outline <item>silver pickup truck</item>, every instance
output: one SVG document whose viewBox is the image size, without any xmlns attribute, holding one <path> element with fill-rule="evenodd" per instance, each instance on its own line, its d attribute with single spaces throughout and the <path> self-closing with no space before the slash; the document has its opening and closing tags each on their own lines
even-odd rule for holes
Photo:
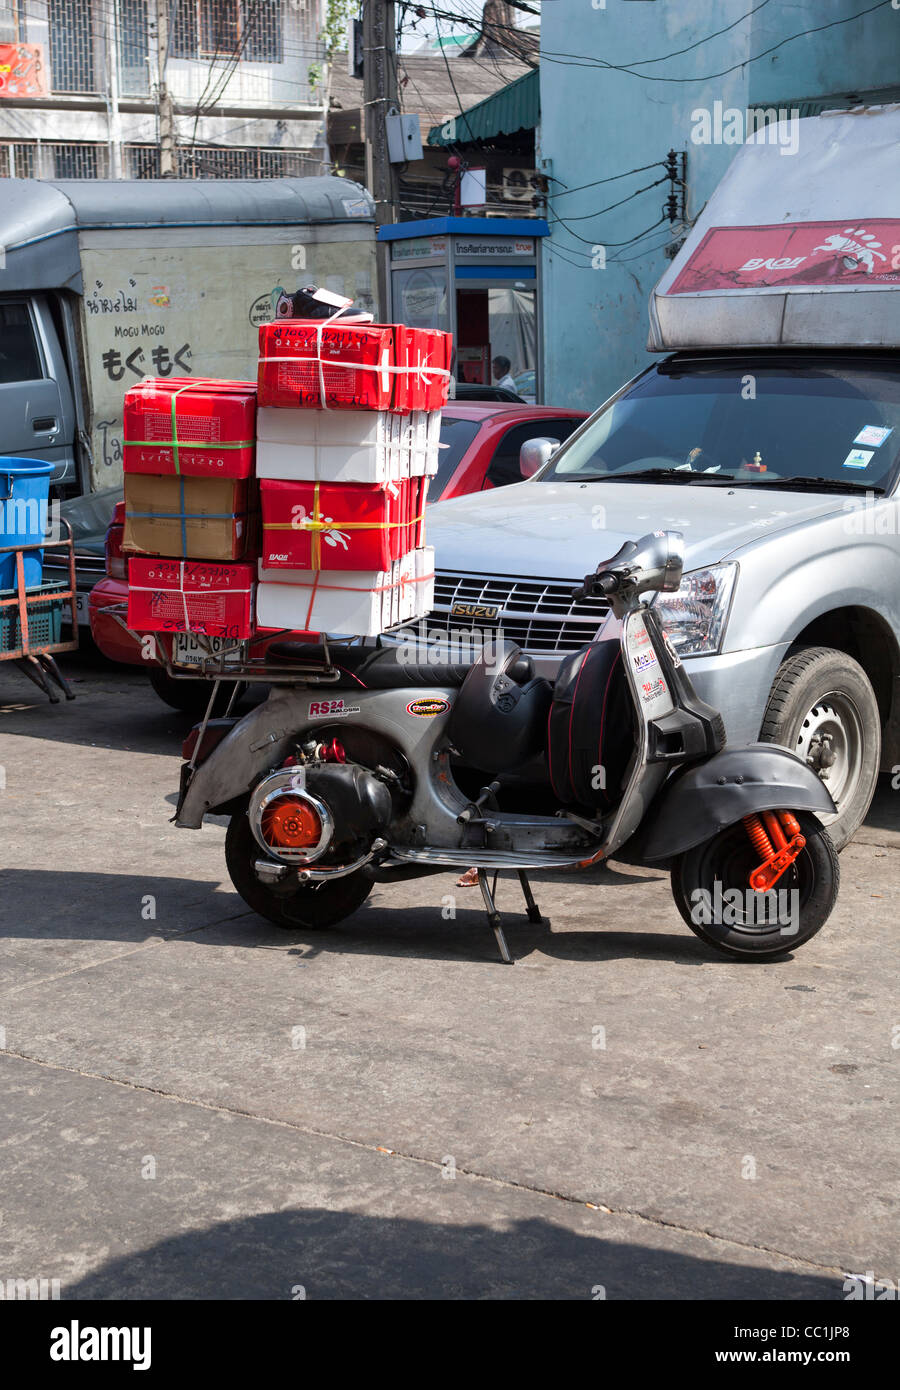
<svg viewBox="0 0 900 1390">
<path fill-rule="evenodd" d="M 650 350 L 668 354 L 615 394 L 550 458 L 551 442 L 525 444 L 521 472 L 529 481 L 496 492 L 439 504 L 429 512 L 429 541 L 436 546 L 438 581 L 430 628 L 444 634 L 500 626 L 547 670 L 592 639 L 603 613 L 602 601 L 572 602 L 573 583 L 630 539 L 657 528 L 683 532 L 686 571 L 680 592 L 655 599 L 667 630 L 702 698 L 722 710 L 730 741 L 769 740 L 795 749 L 824 780 L 839 808 L 828 829 L 840 848 L 866 816 L 880 769 L 900 761 L 900 106 L 831 113 L 798 121 L 796 158 L 785 162 L 763 131 L 743 146 L 650 298 Z"/>
<path fill-rule="evenodd" d="M 461 644 L 467 631 L 501 627 L 551 675 L 563 655 L 590 642 L 605 611 L 603 600 L 572 602 L 574 583 L 628 540 L 655 528 L 681 531 L 685 539 L 685 577 L 678 594 L 657 596 L 656 605 L 701 697 L 722 710 L 730 742 L 764 739 L 794 748 L 822 776 L 840 809 L 828 829 L 839 848 L 859 826 L 871 801 L 879 768 L 900 761 L 900 367 L 896 354 L 778 354 L 675 354 L 637 378 L 598 411 L 526 483 L 438 504 L 429 512 L 429 536 L 438 557 L 436 604 L 427 626 Z M 748 373 L 757 381 L 754 402 L 741 396 Z"/>
</svg>

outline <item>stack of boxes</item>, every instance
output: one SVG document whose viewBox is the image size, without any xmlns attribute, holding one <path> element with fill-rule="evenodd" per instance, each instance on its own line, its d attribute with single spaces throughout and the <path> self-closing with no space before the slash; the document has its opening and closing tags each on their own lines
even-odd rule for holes
<svg viewBox="0 0 900 1390">
<path fill-rule="evenodd" d="M 424 515 L 428 478 L 436 472 L 441 408 L 448 395 L 450 336 L 403 326 L 282 319 L 261 327 L 258 389 L 247 383 L 200 380 L 147 380 L 127 393 L 125 415 L 126 550 L 133 556 L 129 568 L 129 627 L 138 631 L 179 631 L 238 639 L 263 629 L 374 635 L 425 614 L 433 604 L 434 552 L 424 544 Z"/>
<path fill-rule="evenodd" d="M 254 625 L 253 603 L 258 542 L 258 485 L 254 475 L 256 440 L 256 392 L 254 383 L 202 379 L 148 378 L 126 393 L 124 413 L 124 472 L 126 513 L 123 549 L 129 553 L 128 626 L 138 632 L 190 632 L 231 639 L 248 638 Z"/>
</svg>

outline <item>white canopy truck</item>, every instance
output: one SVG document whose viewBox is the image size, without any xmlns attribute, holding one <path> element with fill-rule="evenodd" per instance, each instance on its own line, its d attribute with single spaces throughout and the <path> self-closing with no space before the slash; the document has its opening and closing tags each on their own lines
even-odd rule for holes
<svg viewBox="0 0 900 1390">
<path fill-rule="evenodd" d="M 665 355 L 613 396 L 526 483 L 433 507 L 428 532 L 438 557 L 437 605 L 429 624 L 459 637 L 466 602 L 475 602 L 547 671 L 591 638 L 606 604 L 572 598 L 574 582 L 650 528 L 684 533 L 685 572 L 679 592 L 653 600 L 671 640 L 701 697 L 722 711 L 731 744 L 763 739 L 793 748 L 823 779 L 839 809 L 825 822 L 840 848 L 867 814 L 879 771 L 900 761 L 900 105 L 826 114 L 798 121 L 794 131 L 763 127 L 739 152 L 651 297 L 649 349 Z M 550 444 L 529 441 L 529 463 L 540 449 Z"/>
<path fill-rule="evenodd" d="M 53 486 L 68 497 L 120 486 L 122 474 L 122 408 L 125 389 L 149 375 L 255 378 L 258 325 L 272 318 L 280 294 L 312 281 L 372 307 L 375 275 L 374 208 L 367 191 L 336 176 L 266 180 L 4 181 L 0 218 L 0 455 L 24 455 L 54 462 Z"/>
</svg>

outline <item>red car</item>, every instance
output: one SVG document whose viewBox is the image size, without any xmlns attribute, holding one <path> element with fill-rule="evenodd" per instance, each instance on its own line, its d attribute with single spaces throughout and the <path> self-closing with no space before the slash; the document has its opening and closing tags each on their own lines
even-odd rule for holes
<svg viewBox="0 0 900 1390">
<path fill-rule="evenodd" d="M 450 400 L 442 412 L 441 439 L 438 473 L 430 482 L 428 503 L 520 481 L 519 451 L 528 438 L 543 437 L 564 441 L 587 417 L 584 412 L 535 405 L 486 402 L 458 402 Z M 154 689 L 168 703 L 193 714 L 205 707 L 209 689 L 208 681 L 173 681 L 160 666 L 142 657 L 140 644 L 108 610 L 127 601 L 126 556 L 122 550 L 124 503 L 117 503 L 106 537 L 106 577 L 91 589 L 88 600 L 91 632 L 96 645 L 112 661 L 145 666 Z M 250 651 L 259 655 L 272 638 L 262 638 Z"/>
<path fill-rule="evenodd" d="M 459 402 L 450 400 L 442 412 L 440 453 L 438 473 L 429 486 L 428 503 L 522 481 L 518 452 L 527 440 L 537 437 L 553 438 L 563 443 L 587 417 L 586 413 L 559 408 L 522 404 Z"/>
</svg>

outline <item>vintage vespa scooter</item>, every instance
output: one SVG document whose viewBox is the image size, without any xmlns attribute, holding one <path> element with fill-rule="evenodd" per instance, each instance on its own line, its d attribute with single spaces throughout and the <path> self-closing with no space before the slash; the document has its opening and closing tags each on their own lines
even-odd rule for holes
<svg viewBox="0 0 900 1390">
<path fill-rule="evenodd" d="M 503 961 L 512 961 L 495 901 L 498 871 L 518 873 L 530 921 L 542 920 L 528 881 L 528 872 L 600 863 L 611 857 L 670 867 L 674 900 L 691 931 L 731 956 L 768 959 L 796 948 L 822 927 L 836 900 L 839 864 L 829 836 L 815 815 L 835 810 L 827 788 L 797 756 L 771 744 L 728 748 L 721 716 L 699 698 L 644 595 L 677 590 L 682 574 L 683 538 L 669 531 L 630 542 L 586 579 L 579 595 L 608 596 L 610 611 L 595 641 L 563 661 L 554 685 L 534 674 L 532 661 L 499 634 L 474 662 L 458 665 L 434 661 L 435 650 L 416 643 L 372 646 L 284 643 L 270 647 L 274 685 L 266 700 L 243 719 L 205 720 L 188 739 L 176 822 L 196 829 L 207 813 L 231 813 L 225 849 L 231 880 L 249 906 L 281 927 L 304 929 L 332 926 L 358 908 L 374 885 L 474 865 Z"/>
</svg>

